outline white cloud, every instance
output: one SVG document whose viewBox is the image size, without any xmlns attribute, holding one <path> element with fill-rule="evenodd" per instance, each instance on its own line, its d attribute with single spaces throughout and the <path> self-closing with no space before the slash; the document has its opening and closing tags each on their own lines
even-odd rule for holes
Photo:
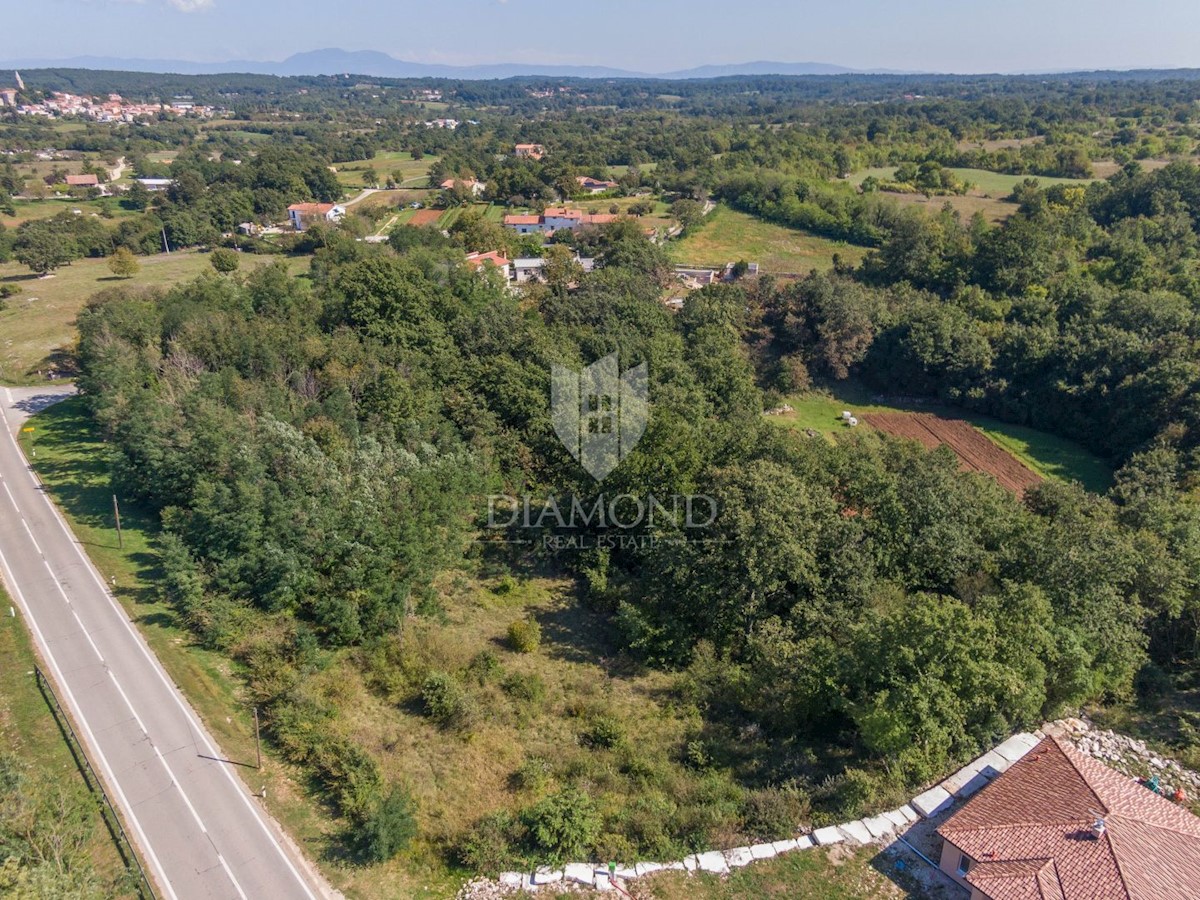
<svg viewBox="0 0 1200 900">
<path fill-rule="evenodd" d="M 214 5 L 214 0 L 168 0 L 170 5 L 183 12 L 194 12 L 210 8 Z"/>
</svg>

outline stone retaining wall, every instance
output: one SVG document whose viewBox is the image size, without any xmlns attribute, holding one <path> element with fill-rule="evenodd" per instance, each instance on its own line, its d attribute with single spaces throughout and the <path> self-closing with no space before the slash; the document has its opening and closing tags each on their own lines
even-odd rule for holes
<svg viewBox="0 0 1200 900">
<path fill-rule="evenodd" d="M 522 892 L 535 893 L 546 886 L 560 892 L 564 889 L 614 891 L 613 878 L 619 888 L 638 878 L 663 870 L 701 871 L 721 875 L 759 860 L 816 847 L 842 843 L 859 846 L 871 843 L 888 844 L 922 818 L 940 815 L 955 803 L 972 795 L 1022 757 L 1045 737 L 1045 731 L 1039 730 L 1032 733 L 1018 733 L 977 758 L 937 785 L 914 797 L 909 803 L 879 815 L 816 829 L 809 835 L 725 850 L 711 850 L 671 862 L 641 862 L 619 867 L 611 877 L 607 867 L 590 863 L 570 863 L 561 868 L 540 868 L 532 872 L 505 872 L 496 880 L 478 879 L 467 884 L 458 894 L 458 900 L 489 900 Z M 1053 723 L 1060 728 L 1067 723 Z"/>
</svg>

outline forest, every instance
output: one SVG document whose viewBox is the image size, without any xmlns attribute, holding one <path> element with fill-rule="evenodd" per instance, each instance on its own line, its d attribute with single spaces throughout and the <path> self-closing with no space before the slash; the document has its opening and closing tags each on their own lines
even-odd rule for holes
<svg viewBox="0 0 1200 900">
<path fill-rule="evenodd" d="M 344 829 L 345 853 L 363 863 L 389 859 L 425 828 L 411 785 L 385 776 L 381 749 L 360 745 L 333 695 L 319 687 L 352 670 L 378 701 L 469 740 L 495 688 L 514 705 L 538 703 L 537 682 L 498 675 L 495 654 L 455 668 L 431 660 L 426 635 L 447 628 L 445 583 L 463 572 L 511 590 L 539 576 L 561 578 L 622 661 L 670 677 L 667 702 L 691 724 L 661 758 L 638 752 L 611 716 L 581 716 L 579 744 L 597 763 L 526 761 L 509 803 L 459 830 L 425 834 L 447 865 L 487 872 L 524 862 L 625 853 L 664 859 L 736 835 L 764 838 L 787 822 L 855 815 L 928 783 L 1003 736 L 1088 704 L 1156 703 L 1195 669 L 1200 648 L 1200 169 L 1188 158 L 1149 168 L 1137 156 L 1197 143 L 1197 81 L 973 79 L 970 85 L 845 78 L 672 85 L 685 103 L 664 109 L 637 103 L 643 84 L 586 85 L 595 102 L 616 103 L 620 114 L 573 107 L 524 118 L 526 83 L 447 84 L 464 102 L 513 103 L 453 132 L 388 123 L 366 141 L 438 156 L 431 178 L 475 175 L 499 202 L 550 202 L 565 179 L 621 164 L 623 192 L 647 188 L 673 199 L 718 199 L 760 218 L 871 248 L 863 262 L 797 278 L 742 278 L 689 293 L 677 313 L 662 302 L 673 281 L 668 256 L 629 215 L 564 240 L 599 261 L 595 271 L 564 270 L 522 293 L 463 264 L 463 249 L 490 249 L 462 230 L 400 229 L 378 245 L 333 228 L 308 241 L 312 276 L 296 280 L 282 263 L 159 289 L 106 288 L 79 315 L 78 386 L 111 451 L 113 490 L 159 519 L 163 594 L 199 643 L 235 661 L 277 753 L 306 771 Z M 340 197 L 331 162 L 372 155 L 340 122 L 314 123 L 308 133 L 259 121 L 268 138 L 235 164 L 212 153 L 224 133 L 181 135 L 172 188 L 117 225 L 68 215 L 0 233 L 0 254 L 72 240 L 79 256 L 153 252 L 163 229 L 175 245 L 214 245 L 240 221 L 277 214 L 286 201 Z M 762 413 L 792 393 L 851 380 L 1070 437 L 1113 464 L 1115 483 L 1104 495 L 1052 480 L 1018 498 L 987 477 L 962 471 L 952 454 L 861 432 L 830 441 L 768 424 Z M 707 494 L 719 510 L 700 535 L 668 520 L 634 529 L 656 540 L 569 553 L 502 541 L 486 524 L 488 494 L 579 497 Z M 637 448 L 600 484 L 581 469 L 555 435 L 549 404 L 552 366 L 580 369 L 609 354 L 648 369 L 650 417 Z M 1004 222 L 913 210 L 841 177 L 867 165 L 974 166 L 1025 176 Z M 1101 158 L 1119 163 L 1110 178 L 1042 187 L 1036 175 L 1087 176 Z M 547 159 L 521 163 L 499 152 L 518 138 L 544 142 Z M 508 631 L 514 652 L 537 652 L 540 624 L 529 619 Z M 962 140 L 1039 137 L 1017 148 L 962 149 Z M 948 95 L 911 103 L 894 97 L 914 87 Z M 187 78 L 195 96 L 220 86 Z"/>
</svg>

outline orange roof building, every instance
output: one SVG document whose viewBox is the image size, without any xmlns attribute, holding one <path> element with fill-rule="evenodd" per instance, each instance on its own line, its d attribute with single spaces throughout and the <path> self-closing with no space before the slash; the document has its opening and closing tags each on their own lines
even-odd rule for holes
<svg viewBox="0 0 1200 900">
<path fill-rule="evenodd" d="M 943 871 L 969 891 L 971 900 L 1160 900 L 1164 898 L 1200 897 L 1200 819 L 1183 808 L 1054 737 L 1047 737 L 976 795 L 937 830 L 944 840 L 940 865 Z"/>
<path fill-rule="evenodd" d="M 457 187 L 471 191 L 473 195 L 478 196 L 486 191 L 486 184 L 474 179 L 458 179 L 450 178 L 445 180 L 440 184 L 440 188 L 444 190 L 452 190 Z"/>
<path fill-rule="evenodd" d="M 466 255 L 466 261 L 471 264 L 476 268 L 481 268 L 486 264 L 491 264 L 499 268 L 503 268 L 510 265 L 512 262 L 497 251 L 491 251 L 482 253 L 478 252 Z"/>
<path fill-rule="evenodd" d="M 515 145 L 515 156 L 522 158 L 528 158 L 536 160 L 544 158 L 545 152 L 543 145 L 532 143 L 520 143 Z"/>
<path fill-rule="evenodd" d="M 601 225 L 611 223 L 619 217 L 614 214 L 589 214 L 577 209 L 566 207 L 547 207 L 541 215 L 505 215 L 503 222 L 506 227 L 512 228 L 522 234 L 540 232 L 548 234 L 563 228 L 573 230 L 585 225 Z"/>
</svg>

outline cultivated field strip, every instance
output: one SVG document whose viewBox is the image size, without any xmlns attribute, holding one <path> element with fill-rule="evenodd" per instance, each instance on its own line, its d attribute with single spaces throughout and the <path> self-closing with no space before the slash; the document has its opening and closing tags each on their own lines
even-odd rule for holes
<svg viewBox="0 0 1200 900">
<path fill-rule="evenodd" d="M 989 474 L 1007 489 L 1019 495 L 1043 480 L 1039 476 L 1006 451 L 999 447 L 968 422 L 958 419 L 949 419 L 926 413 L 867 413 L 863 417 L 867 423 L 885 433 L 917 441 L 927 448 L 932 449 L 944 444 L 950 447 L 959 459 L 964 469 Z"/>
</svg>

